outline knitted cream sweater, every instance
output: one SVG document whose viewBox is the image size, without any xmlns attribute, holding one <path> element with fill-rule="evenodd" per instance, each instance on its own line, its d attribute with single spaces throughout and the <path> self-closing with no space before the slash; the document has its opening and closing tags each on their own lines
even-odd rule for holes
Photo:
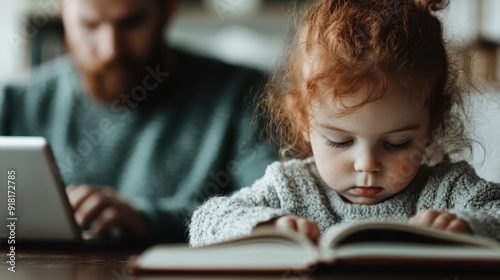
<svg viewBox="0 0 500 280">
<path fill-rule="evenodd" d="M 295 215 L 316 221 L 322 233 L 330 226 L 339 223 L 374 220 L 406 221 L 420 210 L 427 209 L 446 210 L 467 221 L 475 234 L 500 241 L 500 184 L 486 182 L 477 176 L 473 168 L 465 162 L 452 164 L 444 163 L 431 167 L 422 165 L 416 176 L 406 188 L 392 197 L 380 203 L 372 205 L 351 204 L 345 201 L 334 191 L 328 187 L 320 177 L 313 159 L 293 160 L 282 163 L 276 162 L 268 166 L 265 175 L 251 186 L 241 190 L 228 197 L 216 197 L 209 200 L 195 211 L 192 217 L 189 234 L 191 246 L 200 246 L 222 241 L 249 234 L 257 224 L 282 215 Z"/>
</svg>

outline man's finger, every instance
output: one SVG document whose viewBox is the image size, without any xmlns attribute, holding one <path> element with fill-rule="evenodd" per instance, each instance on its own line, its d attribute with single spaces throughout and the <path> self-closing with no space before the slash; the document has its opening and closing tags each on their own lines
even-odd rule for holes
<svg viewBox="0 0 500 280">
<path fill-rule="evenodd" d="M 125 232 L 135 237 L 142 238 L 146 236 L 147 230 L 146 218 L 140 213 L 136 211 L 127 204 L 117 204 L 115 208 L 117 212 L 117 225 Z"/>
<path fill-rule="evenodd" d="M 85 200 L 90 196 L 97 191 L 93 186 L 89 185 L 72 185 L 66 189 L 66 191 L 70 204 L 75 211 L 79 210 L 78 209 Z"/>
<path fill-rule="evenodd" d="M 120 214 L 116 208 L 112 207 L 107 207 L 101 212 L 94 222 L 92 230 L 92 234 L 97 235 L 95 236 L 102 235 L 112 229 L 112 228 L 121 226 L 120 225 Z"/>
<path fill-rule="evenodd" d="M 142 238 L 146 236 L 147 232 L 147 226 L 145 222 L 145 217 L 131 208 L 124 204 L 114 203 L 113 205 L 104 209 L 94 223 L 92 231 L 94 235 L 102 235 L 114 229 L 117 229 L 138 238 Z"/>
<path fill-rule="evenodd" d="M 102 211 L 106 208 L 110 206 L 110 199 L 103 195 L 99 192 L 95 192 L 85 199 L 81 204 L 81 205 L 77 210 L 75 214 L 77 221 L 81 227 L 86 227 L 90 222 L 94 220 L 99 216 L 100 216 Z"/>
</svg>

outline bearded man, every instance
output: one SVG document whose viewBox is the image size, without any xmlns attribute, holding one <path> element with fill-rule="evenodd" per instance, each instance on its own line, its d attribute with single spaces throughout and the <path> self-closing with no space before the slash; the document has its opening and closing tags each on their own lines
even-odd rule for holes
<svg viewBox="0 0 500 280">
<path fill-rule="evenodd" d="M 62 13 L 66 42 L 71 53 L 46 64 L 34 71 L 28 82 L 4 85 L 0 92 L 0 136 L 44 136 L 51 145 L 77 221 L 82 228 L 88 228 L 94 236 L 105 235 L 117 229 L 127 236 L 145 240 L 163 242 L 185 242 L 186 222 L 193 209 L 208 197 L 227 193 L 250 184 L 263 175 L 265 166 L 277 158 L 269 146 L 258 141 L 251 120 L 251 112 L 246 103 L 259 88 L 264 77 L 255 71 L 196 56 L 167 46 L 163 38 L 164 28 L 175 13 L 177 2 L 173 0 L 62 0 Z"/>
</svg>

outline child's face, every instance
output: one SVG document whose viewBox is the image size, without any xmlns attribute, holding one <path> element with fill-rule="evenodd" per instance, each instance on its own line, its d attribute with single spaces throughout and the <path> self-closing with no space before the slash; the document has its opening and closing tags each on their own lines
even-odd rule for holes
<svg viewBox="0 0 500 280">
<path fill-rule="evenodd" d="M 352 203 L 361 204 L 376 204 L 390 197 L 404 189 L 415 176 L 421 163 L 429 128 L 429 115 L 427 109 L 416 102 L 411 102 L 405 94 L 390 94 L 377 101 L 365 105 L 348 115 L 338 117 L 342 109 L 332 102 L 319 104 L 311 111 L 313 115 L 310 134 L 304 136 L 311 144 L 316 164 L 322 179 L 345 199 Z M 363 99 L 355 98 L 345 98 L 341 101 L 347 106 L 357 104 Z"/>
</svg>

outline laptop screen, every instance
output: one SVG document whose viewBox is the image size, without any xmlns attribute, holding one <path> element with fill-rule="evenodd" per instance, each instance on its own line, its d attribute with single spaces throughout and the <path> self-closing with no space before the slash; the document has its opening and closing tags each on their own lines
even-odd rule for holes
<svg viewBox="0 0 500 280">
<path fill-rule="evenodd" d="M 0 226 L 0 239 L 7 239 L 14 235 L 15 239 L 28 240 L 77 241 L 81 239 L 81 232 L 75 221 L 73 212 L 66 195 L 63 184 L 60 179 L 57 167 L 49 145 L 45 139 L 40 137 L 6 137 L 0 136 L 0 185 L 4 194 L 0 196 L 0 220 L 9 226 Z"/>
</svg>

